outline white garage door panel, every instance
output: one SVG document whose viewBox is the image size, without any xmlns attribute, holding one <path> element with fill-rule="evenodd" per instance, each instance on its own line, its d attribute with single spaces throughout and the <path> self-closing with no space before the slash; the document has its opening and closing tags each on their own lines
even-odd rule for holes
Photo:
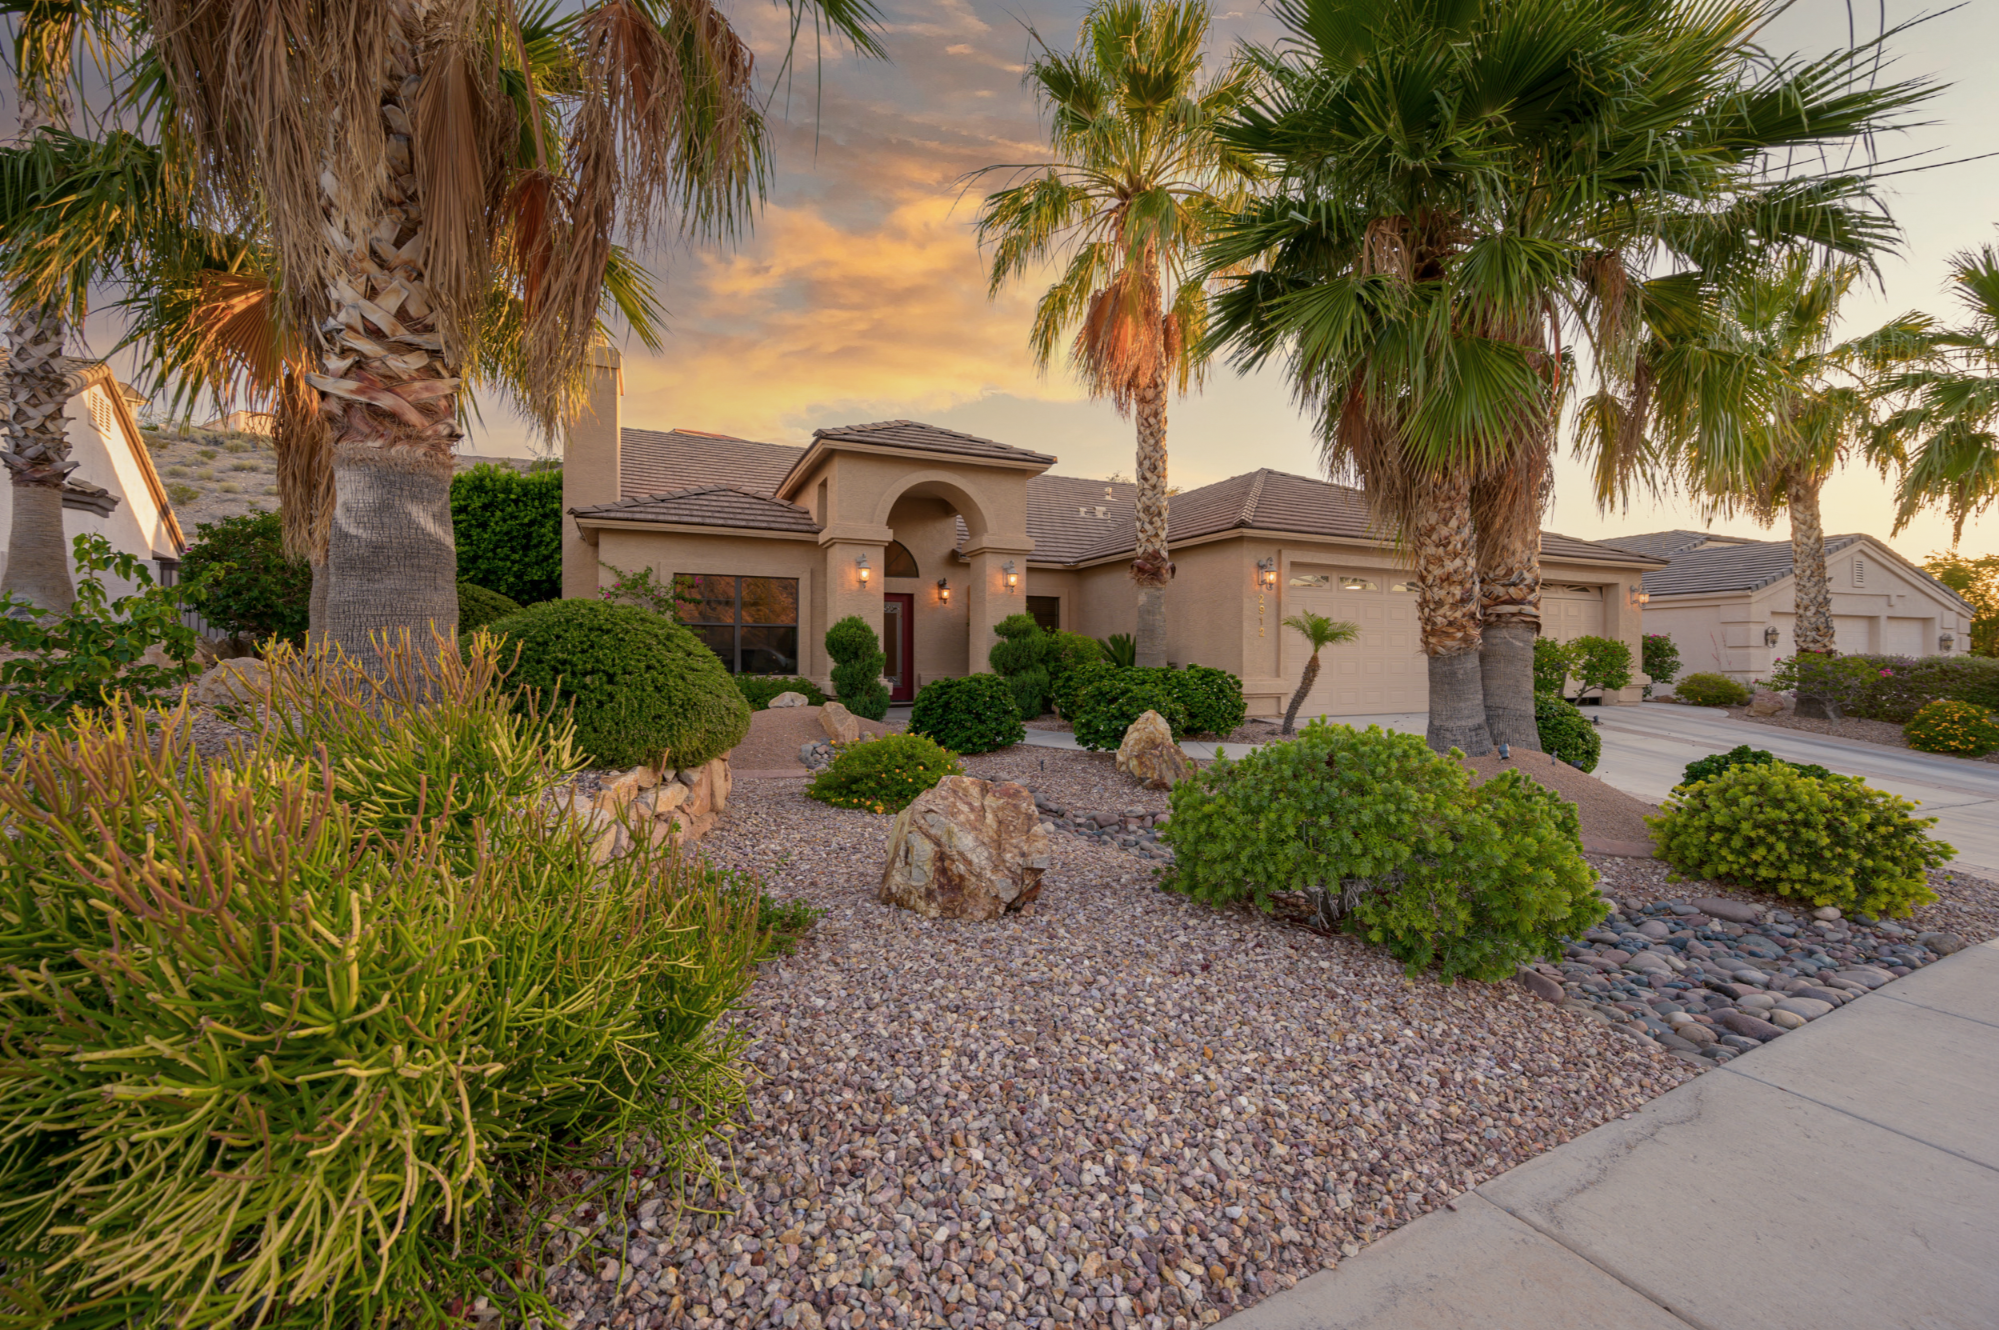
<svg viewBox="0 0 1999 1330">
<path fill-rule="evenodd" d="M 1544 585 L 1542 596 L 1543 633 L 1556 641 L 1565 642 L 1584 636 L 1601 636 L 1603 631 L 1604 613 L 1601 587 Z"/>
<path fill-rule="evenodd" d="M 1852 616 L 1834 615 L 1833 620 L 1836 649 L 1843 654 L 1865 654 L 1874 650 L 1871 641 L 1872 618 L 1867 616 Z"/>
<path fill-rule="evenodd" d="M 1361 631 L 1357 641 L 1330 646 L 1321 654 L 1321 677 L 1301 708 L 1301 715 L 1357 715 L 1426 710 L 1427 706 L 1427 666 L 1419 651 L 1415 596 L 1384 591 L 1353 593 L 1287 588 L 1284 613 L 1315 613 L 1357 624 Z M 1286 678 L 1296 681 L 1310 653 L 1303 637 L 1286 629 L 1284 659 Z"/>
<path fill-rule="evenodd" d="M 1886 622 L 1886 639 L 1883 653 L 1916 656 L 1923 655 L 1929 638 L 1929 620 L 1909 617 L 1889 617 Z"/>
</svg>

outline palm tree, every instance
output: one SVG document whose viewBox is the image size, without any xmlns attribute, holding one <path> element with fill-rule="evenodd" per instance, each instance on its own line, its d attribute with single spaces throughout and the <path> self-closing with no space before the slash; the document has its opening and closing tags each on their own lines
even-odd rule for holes
<svg viewBox="0 0 1999 1330">
<path fill-rule="evenodd" d="M 1645 269 L 1697 248 L 1718 265 L 1730 249 L 1801 237 L 1834 247 L 1874 244 L 1883 227 L 1864 212 L 1865 181 L 1841 176 L 1768 184 L 1763 173 L 1773 152 L 1867 133 L 1925 94 L 1917 85 L 1869 89 L 1849 77 L 1863 57 L 1848 51 L 1814 62 L 1768 61 L 1750 44 L 1766 6 L 1681 0 L 1548 0 L 1508 5 L 1434 5 L 1425 0 L 1284 0 L 1275 10 L 1288 39 L 1256 56 L 1268 91 L 1221 132 L 1270 167 L 1277 189 L 1218 231 L 1209 259 L 1215 269 L 1255 266 L 1218 299 L 1215 332 L 1247 366 L 1282 357 L 1301 403 L 1316 413 L 1329 472 L 1363 486 L 1379 523 L 1406 546 L 1417 578 L 1423 648 L 1430 672 L 1430 745 L 1481 753 L 1497 741 L 1535 749 L 1531 650 L 1539 629 L 1539 525 L 1559 411 L 1575 377 L 1573 343 L 1587 343 L 1593 371 L 1628 406 L 1632 355 L 1644 325 Z"/>
<path fill-rule="evenodd" d="M 1899 533 L 1924 507 L 1939 506 L 1953 522 L 1953 546 L 1961 537 L 1964 522 L 1987 511 L 1999 497 L 1999 379 L 1999 250 L 1990 245 L 1956 254 L 1952 257 L 1950 282 L 1969 319 L 1964 325 L 1932 332 L 1930 361 L 1882 380 L 1882 391 L 1903 403 L 1883 420 L 1882 429 L 1908 457 L 1898 485 L 1895 533 Z"/>
<path fill-rule="evenodd" d="M 1211 13 L 1203 0 L 1098 0 L 1084 16 L 1073 53 L 1057 53 L 1042 43 L 1024 78 L 1051 111 L 1053 162 L 990 168 L 1032 174 L 1029 180 L 986 197 L 978 219 L 979 242 L 991 249 L 991 293 L 1066 250 L 1063 274 L 1039 301 L 1029 343 L 1044 370 L 1072 328 L 1071 359 L 1095 396 L 1109 396 L 1121 415 L 1137 415 L 1136 539 L 1131 575 L 1138 588 L 1137 664 L 1154 667 L 1166 664 L 1165 589 L 1173 573 L 1168 551 L 1167 404 L 1169 376 L 1183 395 L 1202 373 L 1207 313 L 1207 284 L 1188 267 L 1214 220 L 1241 203 L 1257 175 L 1252 163 L 1216 140 L 1214 125 L 1241 106 L 1252 88 L 1249 69 L 1235 62 L 1207 81 L 1201 75 Z"/>
<path fill-rule="evenodd" d="M 1281 733 L 1288 736 L 1294 733 L 1296 716 L 1303 702 L 1316 682 L 1320 669 L 1320 653 L 1325 647 L 1354 640 L 1359 634 L 1358 625 L 1348 621 L 1334 621 L 1326 616 L 1307 612 L 1286 617 L 1282 623 L 1303 635 L 1311 645 L 1312 652 L 1301 674 L 1301 680 L 1287 707 Z"/>
<path fill-rule="evenodd" d="M 642 242 L 664 231 L 727 238 L 744 222 L 766 183 L 767 161 L 749 50 L 717 10 L 699 0 L 598 0 L 567 12 L 537 7 L 524 18 L 508 0 L 401 0 L 362 14 L 338 3 L 273 9 L 247 0 L 148 0 L 148 33 L 172 101 L 173 128 L 189 142 L 195 187 L 230 231 L 255 218 L 273 253 L 284 326 L 295 330 L 308 364 L 283 403 L 302 434 L 322 430 L 335 506 L 327 538 L 326 641 L 368 661 L 375 633 L 455 623 L 456 585 L 448 496 L 463 393 L 497 271 L 507 273 L 519 293 L 524 407 L 545 434 L 555 437 L 579 403 L 614 236 L 621 230 Z M 813 22 L 877 55 L 867 0 L 809 0 Z"/>
</svg>

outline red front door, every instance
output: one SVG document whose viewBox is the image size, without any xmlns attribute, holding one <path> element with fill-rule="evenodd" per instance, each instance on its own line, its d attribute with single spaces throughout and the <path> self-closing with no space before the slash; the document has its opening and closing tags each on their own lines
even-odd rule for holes
<svg viewBox="0 0 1999 1330">
<path fill-rule="evenodd" d="M 886 593 L 884 597 L 884 618 L 883 649 L 886 659 L 885 676 L 889 682 L 892 702 L 904 703 L 913 701 L 916 688 L 913 643 L 913 609 L 914 595 L 910 593 Z"/>
</svg>

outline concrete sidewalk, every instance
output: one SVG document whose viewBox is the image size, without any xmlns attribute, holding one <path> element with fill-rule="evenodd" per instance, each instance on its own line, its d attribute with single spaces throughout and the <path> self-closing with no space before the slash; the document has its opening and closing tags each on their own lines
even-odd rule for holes
<svg viewBox="0 0 1999 1330">
<path fill-rule="evenodd" d="M 1845 1330 L 1991 1330 L 1999 1321 L 1999 943 L 1989 942 L 1933 964 L 1669 1092 L 1626 1119 L 1610 1123 L 1492 1180 L 1346 1261 L 1228 1320 L 1234 1330 L 1563 1330 Z"/>
</svg>

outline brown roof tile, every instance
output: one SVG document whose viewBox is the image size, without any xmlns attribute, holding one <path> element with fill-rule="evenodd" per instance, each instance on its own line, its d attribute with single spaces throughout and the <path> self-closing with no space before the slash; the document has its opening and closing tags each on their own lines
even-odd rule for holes
<svg viewBox="0 0 1999 1330">
<path fill-rule="evenodd" d="M 814 431 L 814 438 L 949 454 L 1048 464 L 1055 463 L 1056 458 L 976 436 L 909 420 L 892 420 L 863 424 L 819 429 Z"/>
<path fill-rule="evenodd" d="M 737 528 L 816 534 L 821 528 L 804 508 L 740 486 L 708 485 L 658 494 L 626 498 L 614 503 L 570 509 L 572 515 L 622 521 Z"/>
<path fill-rule="evenodd" d="M 803 452 L 801 448 L 684 429 L 661 431 L 626 428 L 621 431 L 621 496 L 631 498 L 720 484 L 770 495 Z"/>
</svg>

